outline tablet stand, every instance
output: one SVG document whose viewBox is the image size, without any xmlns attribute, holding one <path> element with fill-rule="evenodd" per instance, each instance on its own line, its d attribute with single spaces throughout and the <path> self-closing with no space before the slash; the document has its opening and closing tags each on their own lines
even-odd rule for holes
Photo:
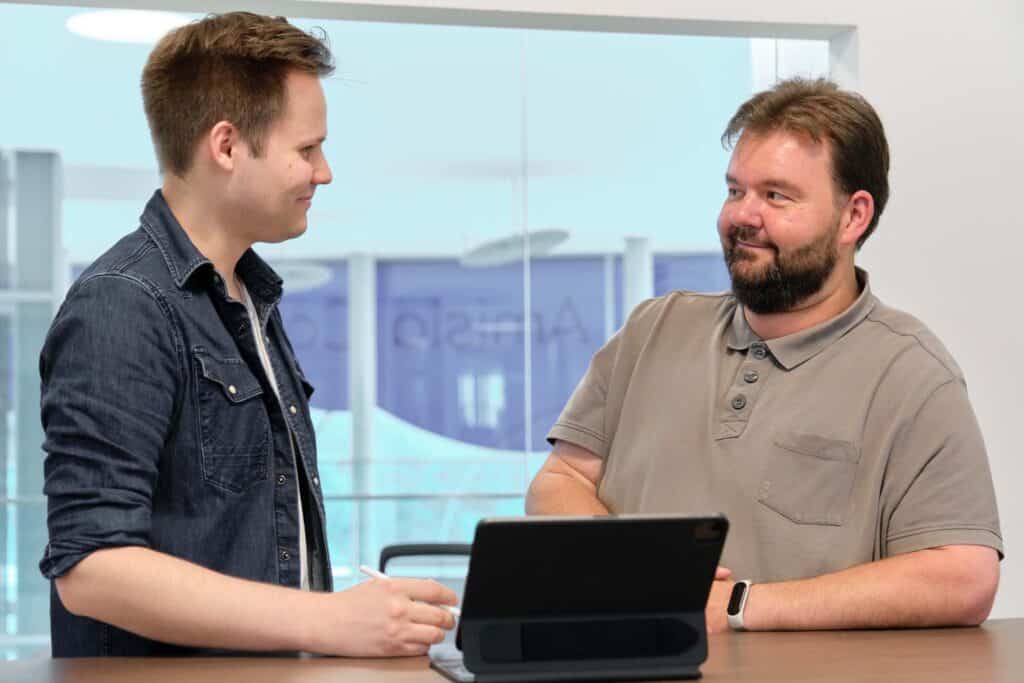
<svg viewBox="0 0 1024 683">
<path fill-rule="evenodd" d="M 706 630 L 703 609 L 695 613 L 615 614 L 562 617 L 539 617 L 490 619 L 465 617 L 460 622 L 460 637 L 465 667 L 474 673 L 478 683 L 510 683 L 522 681 L 635 680 L 700 678 L 699 666 L 707 657 Z"/>
</svg>

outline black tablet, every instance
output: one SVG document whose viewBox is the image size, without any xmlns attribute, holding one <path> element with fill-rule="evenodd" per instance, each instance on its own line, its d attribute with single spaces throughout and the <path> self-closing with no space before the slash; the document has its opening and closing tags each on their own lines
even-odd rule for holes
<svg viewBox="0 0 1024 683">
<path fill-rule="evenodd" d="M 447 675 L 466 680 L 466 669 L 482 683 L 490 681 L 676 678 L 700 676 L 698 667 L 706 657 L 704 610 L 729 525 L 724 516 L 692 517 L 668 515 L 624 515 L 605 517 L 541 517 L 484 519 L 478 524 L 472 548 L 456 645 L 463 651 L 463 667 L 450 656 L 434 658 L 433 665 Z"/>
</svg>

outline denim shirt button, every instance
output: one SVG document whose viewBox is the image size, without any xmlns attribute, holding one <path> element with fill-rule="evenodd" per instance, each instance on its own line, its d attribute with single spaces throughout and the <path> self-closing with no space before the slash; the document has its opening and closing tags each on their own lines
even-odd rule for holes
<svg viewBox="0 0 1024 683">
<path fill-rule="evenodd" d="M 319 487 L 320 483 L 318 477 L 316 476 L 314 476 L 312 481 L 315 486 Z"/>
<path fill-rule="evenodd" d="M 229 385 L 228 388 L 228 392 L 233 395 L 237 394 L 237 390 L 235 386 L 233 385 Z"/>
<path fill-rule="evenodd" d="M 297 409 L 295 405 L 290 405 L 289 410 L 292 415 L 298 414 L 297 413 Z"/>
<path fill-rule="evenodd" d="M 290 555 L 287 550 L 282 550 L 280 553 L 280 559 L 283 561 L 287 561 L 290 559 Z"/>
<path fill-rule="evenodd" d="M 277 484 L 279 485 L 283 485 L 285 484 L 287 480 L 286 475 L 283 474 L 279 474 L 277 478 Z"/>
</svg>

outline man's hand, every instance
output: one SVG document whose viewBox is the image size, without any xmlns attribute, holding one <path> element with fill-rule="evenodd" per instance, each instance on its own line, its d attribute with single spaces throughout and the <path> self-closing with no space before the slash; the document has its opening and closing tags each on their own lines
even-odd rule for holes
<svg viewBox="0 0 1024 683">
<path fill-rule="evenodd" d="M 445 631 L 454 627 L 454 619 L 450 612 L 436 605 L 454 605 L 457 601 L 456 593 L 435 581 L 403 578 L 370 579 L 342 592 L 331 594 L 309 594 L 317 603 L 315 610 L 318 617 L 310 620 L 311 650 L 319 653 L 363 657 L 423 655 L 431 645 L 443 641 Z"/>
<path fill-rule="evenodd" d="M 708 633 L 719 633 L 729 630 L 727 619 L 727 607 L 735 581 L 731 580 L 732 571 L 727 568 L 719 566 L 716 570 L 715 580 L 712 585 L 706 608 L 706 623 Z"/>
<path fill-rule="evenodd" d="M 72 614 L 91 617 L 155 640 L 182 645 L 246 651 L 304 651 L 331 655 L 374 656 L 423 654 L 455 624 L 451 614 L 437 605 L 454 604 L 458 597 L 436 581 L 396 578 L 367 581 L 339 593 L 310 592 L 230 577 L 172 556 L 141 547 L 120 547 L 95 551 L 55 582 L 60 599 Z"/>
<path fill-rule="evenodd" d="M 792 581 L 752 584 L 743 617 L 747 630 L 812 630 L 878 628 L 919 628 L 978 625 L 988 617 L 998 584 L 999 560 L 997 551 L 986 546 L 952 545 L 915 551 L 855 566 L 837 572 Z M 708 632 L 719 632 L 728 628 L 726 609 L 734 582 L 716 577 L 705 609 Z"/>
</svg>

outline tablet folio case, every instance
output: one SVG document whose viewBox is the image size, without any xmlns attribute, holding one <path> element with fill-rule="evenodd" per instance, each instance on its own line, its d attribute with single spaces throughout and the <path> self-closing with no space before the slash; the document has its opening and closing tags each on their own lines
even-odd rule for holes
<svg viewBox="0 0 1024 683">
<path fill-rule="evenodd" d="M 529 518 L 484 520 L 477 526 L 457 640 L 467 667 L 480 683 L 524 681 L 633 680 L 700 677 L 699 666 L 708 656 L 704 610 L 729 523 L 722 517 L 623 516 L 602 518 Z"/>
</svg>

